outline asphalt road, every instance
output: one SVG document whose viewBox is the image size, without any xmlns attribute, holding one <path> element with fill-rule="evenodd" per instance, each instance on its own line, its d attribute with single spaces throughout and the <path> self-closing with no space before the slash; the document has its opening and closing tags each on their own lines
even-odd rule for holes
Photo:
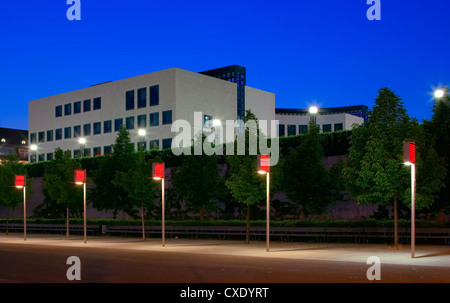
<svg viewBox="0 0 450 303">
<path fill-rule="evenodd" d="M 34 283 L 75 283 L 79 282 L 92 283 L 304 283 L 315 282 L 347 283 L 408 282 L 450 282 L 450 271 L 448 267 L 416 266 L 381 264 L 381 281 L 368 281 L 366 273 L 370 266 L 360 262 L 345 262 L 272 258 L 175 252 L 146 251 L 84 247 L 69 247 L 0 243 L 0 283 L 15 283 L 19 282 Z M 69 281 L 66 274 L 73 263 L 66 264 L 69 256 L 77 256 L 80 260 L 80 281 Z"/>
</svg>

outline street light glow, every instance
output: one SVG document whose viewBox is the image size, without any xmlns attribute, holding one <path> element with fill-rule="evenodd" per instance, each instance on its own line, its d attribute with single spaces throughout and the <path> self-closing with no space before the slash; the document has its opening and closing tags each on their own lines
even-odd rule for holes
<svg viewBox="0 0 450 303">
<path fill-rule="evenodd" d="M 84 138 L 80 138 L 79 141 L 80 144 L 86 144 L 86 139 Z"/>
<path fill-rule="evenodd" d="M 30 148 L 32 151 L 36 151 L 37 149 L 37 145 L 34 144 L 30 146 Z"/>
<path fill-rule="evenodd" d="M 221 122 L 219 119 L 215 119 L 211 122 L 214 124 L 212 125 L 216 127 L 221 126 L 222 123 Z"/>
<path fill-rule="evenodd" d="M 146 130 L 144 129 L 139 129 L 138 131 L 138 135 L 141 136 L 146 136 Z"/>
<path fill-rule="evenodd" d="M 309 113 L 312 114 L 317 114 L 318 112 L 318 108 L 315 106 L 311 106 L 309 109 Z"/>
<path fill-rule="evenodd" d="M 442 89 L 437 89 L 434 93 L 435 97 L 438 98 L 442 98 L 444 95 L 444 90 Z"/>
</svg>

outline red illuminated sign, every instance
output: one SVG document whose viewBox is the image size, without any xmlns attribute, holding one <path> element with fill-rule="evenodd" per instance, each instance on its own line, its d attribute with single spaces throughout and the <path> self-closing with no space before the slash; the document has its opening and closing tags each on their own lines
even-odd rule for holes
<svg viewBox="0 0 450 303">
<path fill-rule="evenodd" d="M 269 155 L 258 155 L 258 164 L 257 168 L 258 172 L 263 173 L 268 173 L 270 169 L 270 167 L 269 163 L 270 159 Z"/>
<path fill-rule="evenodd" d="M 86 183 L 86 170 L 75 170 L 75 183 L 79 184 Z"/>
<path fill-rule="evenodd" d="M 18 187 L 25 187 L 25 175 L 15 175 L 15 186 Z"/>
<path fill-rule="evenodd" d="M 163 179 L 165 176 L 165 167 L 164 163 L 153 163 L 152 168 L 152 177 L 156 179 Z"/>
<path fill-rule="evenodd" d="M 414 164 L 415 162 L 415 142 L 404 142 L 403 145 L 403 159 L 404 163 L 410 163 Z"/>
</svg>

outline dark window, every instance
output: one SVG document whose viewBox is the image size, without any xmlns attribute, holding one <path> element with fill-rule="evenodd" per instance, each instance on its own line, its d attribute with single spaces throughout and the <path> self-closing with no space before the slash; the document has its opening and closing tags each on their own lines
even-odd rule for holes
<svg viewBox="0 0 450 303">
<path fill-rule="evenodd" d="M 172 122 L 172 110 L 167 110 L 169 111 L 163 111 L 162 114 L 162 124 L 164 125 L 173 123 Z"/>
<path fill-rule="evenodd" d="M 307 133 L 308 129 L 308 125 L 299 125 L 299 134 L 303 134 Z"/>
<path fill-rule="evenodd" d="M 38 135 L 38 142 L 40 143 L 45 142 L 45 132 L 43 131 L 41 132 L 39 132 Z"/>
<path fill-rule="evenodd" d="M 62 105 L 59 105 L 55 107 L 55 117 L 61 117 L 62 115 Z"/>
<path fill-rule="evenodd" d="M 134 90 L 130 91 L 127 91 L 126 94 L 126 102 L 125 106 L 126 110 L 133 110 L 135 108 L 134 103 Z"/>
<path fill-rule="evenodd" d="M 53 130 L 48 130 L 47 133 L 47 142 L 49 142 L 53 141 Z"/>
<path fill-rule="evenodd" d="M 91 134 L 91 124 L 84 124 L 83 127 L 83 135 L 86 136 L 90 136 Z"/>
<path fill-rule="evenodd" d="M 64 139 L 70 139 L 71 137 L 71 127 L 68 127 L 64 128 Z"/>
<path fill-rule="evenodd" d="M 64 114 L 65 116 L 70 115 L 71 115 L 71 112 L 72 104 L 68 103 L 70 104 L 65 104 L 64 107 Z"/>
<path fill-rule="evenodd" d="M 96 97 L 98 98 L 94 98 L 93 101 L 93 110 L 100 110 L 101 108 L 101 97 Z"/>
<path fill-rule="evenodd" d="M 334 131 L 342 131 L 343 129 L 343 123 L 338 123 L 334 124 Z"/>
<path fill-rule="evenodd" d="M 89 99 L 85 100 L 83 102 L 83 112 L 86 112 L 91 111 L 91 100 Z"/>
<path fill-rule="evenodd" d="M 162 148 L 164 149 L 171 148 L 172 140 L 172 138 L 165 138 L 167 139 L 162 139 Z"/>
<path fill-rule="evenodd" d="M 36 133 L 31 133 L 30 136 L 30 142 L 31 144 L 35 144 L 36 142 Z"/>
<path fill-rule="evenodd" d="M 51 153 L 47 153 L 46 156 L 46 160 L 48 161 L 53 159 L 53 153 L 49 152 Z"/>
<path fill-rule="evenodd" d="M 149 144 L 149 148 L 152 149 L 159 149 L 159 140 L 157 139 L 155 140 L 150 140 Z"/>
<path fill-rule="evenodd" d="M 145 88 L 141 88 L 137 90 L 137 95 L 138 99 L 137 106 L 138 108 L 142 108 L 146 107 L 147 89 Z"/>
<path fill-rule="evenodd" d="M 81 151 L 83 152 L 82 156 L 85 157 L 90 157 L 91 155 L 91 149 L 89 148 L 85 148 Z"/>
<path fill-rule="evenodd" d="M 76 101 L 78 102 L 74 102 L 74 114 L 82 113 L 81 112 L 81 101 Z"/>
<path fill-rule="evenodd" d="M 146 128 L 146 115 L 141 115 L 137 116 L 137 124 L 138 128 Z"/>
<path fill-rule="evenodd" d="M 324 124 L 323 127 L 323 132 L 331 132 L 331 124 Z"/>
<path fill-rule="evenodd" d="M 80 137 L 81 135 L 81 126 L 79 125 L 77 125 L 73 127 L 73 137 L 76 138 Z"/>
<path fill-rule="evenodd" d="M 158 126 L 159 124 L 159 113 L 157 112 L 153 113 L 150 113 L 149 117 L 150 119 L 150 126 Z"/>
<path fill-rule="evenodd" d="M 134 129 L 134 116 L 130 117 L 127 117 L 126 120 L 126 128 L 127 130 Z"/>
<path fill-rule="evenodd" d="M 112 121 L 110 120 L 106 120 L 108 121 L 104 121 L 104 127 L 103 132 L 106 133 L 110 133 L 112 130 Z"/>
<path fill-rule="evenodd" d="M 73 153 L 73 157 L 76 158 L 81 157 L 81 150 L 79 149 L 74 149 Z"/>
<path fill-rule="evenodd" d="M 279 137 L 281 137 L 285 136 L 285 125 L 283 124 L 279 124 Z"/>
<path fill-rule="evenodd" d="M 150 87 L 150 106 L 154 106 L 159 105 L 159 85 L 155 85 Z"/>
<path fill-rule="evenodd" d="M 93 135 L 96 135 L 101 134 L 101 122 L 97 122 L 93 123 Z"/>
<path fill-rule="evenodd" d="M 139 141 L 141 142 L 137 142 L 137 150 L 144 150 L 145 152 L 146 148 L 146 141 Z"/>
<path fill-rule="evenodd" d="M 123 119 L 121 118 L 117 118 L 119 119 L 115 119 L 114 130 L 116 132 L 118 132 L 122 126 L 123 124 Z"/>
<path fill-rule="evenodd" d="M 288 125 L 287 129 L 288 133 L 288 136 L 295 136 L 296 134 L 296 125 Z"/>
<path fill-rule="evenodd" d="M 93 155 L 96 156 L 100 156 L 101 154 L 101 147 L 94 147 L 93 150 Z"/>
<path fill-rule="evenodd" d="M 39 154 L 38 157 L 38 161 L 45 161 L 45 154 L 43 153 L 41 154 Z"/>
<path fill-rule="evenodd" d="M 112 152 L 112 146 L 110 145 L 106 145 L 108 146 L 104 146 L 104 155 L 110 155 Z"/>
<path fill-rule="evenodd" d="M 55 140 L 61 140 L 62 138 L 62 129 L 60 128 L 61 129 L 56 129 L 55 132 Z"/>
</svg>

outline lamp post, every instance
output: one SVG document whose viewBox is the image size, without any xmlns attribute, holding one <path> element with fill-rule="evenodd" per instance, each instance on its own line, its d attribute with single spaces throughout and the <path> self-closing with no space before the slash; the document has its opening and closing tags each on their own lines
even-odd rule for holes
<svg viewBox="0 0 450 303">
<path fill-rule="evenodd" d="M 269 160 L 270 160 L 269 155 L 263 155 L 259 154 L 257 158 L 257 172 L 260 174 L 265 174 L 266 176 L 266 251 L 269 252 L 270 248 L 270 172 L 269 174 L 270 169 Z"/>
<path fill-rule="evenodd" d="M 161 228 L 162 238 L 162 247 L 166 246 L 165 245 L 165 182 L 164 184 L 165 178 L 165 164 L 163 163 L 153 163 L 152 166 L 152 178 L 155 180 L 161 180 L 161 196 L 162 218 L 162 224 Z"/>
<path fill-rule="evenodd" d="M 85 148 L 86 140 L 85 138 L 81 138 L 79 139 L 80 149 L 80 156 L 83 157 L 85 156 L 84 150 Z"/>
<path fill-rule="evenodd" d="M 27 239 L 27 237 L 26 230 L 27 232 L 26 219 L 26 176 L 24 175 L 15 175 L 15 187 L 20 189 L 21 187 L 23 190 L 23 211 L 24 237 L 24 241 L 28 240 Z"/>
<path fill-rule="evenodd" d="M 32 144 L 30 147 L 31 151 L 32 151 L 31 160 L 32 164 L 34 162 L 36 162 L 37 144 L 36 146 L 36 144 Z"/>
<path fill-rule="evenodd" d="M 312 106 L 309 108 L 309 112 L 311 115 L 311 120 L 315 125 L 316 123 L 316 115 L 318 112 L 318 108 L 316 106 Z"/>
<path fill-rule="evenodd" d="M 415 177 L 416 173 L 415 158 L 415 142 L 403 142 L 403 156 L 404 164 L 411 167 L 411 258 L 415 258 L 415 198 L 416 182 Z"/>
<path fill-rule="evenodd" d="M 146 131 L 145 129 L 140 129 L 139 128 L 138 133 L 140 140 L 138 143 L 138 151 L 141 147 L 143 151 L 144 149 L 145 151 L 144 145 L 145 141 Z"/>
<path fill-rule="evenodd" d="M 84 243 L 86 243 L 87 234 L 86 225 L 86 170 L 75 170 L 75 183 L 79 185 L 83 185 L 83 212 L 84 230 Z"/>
</svg>

